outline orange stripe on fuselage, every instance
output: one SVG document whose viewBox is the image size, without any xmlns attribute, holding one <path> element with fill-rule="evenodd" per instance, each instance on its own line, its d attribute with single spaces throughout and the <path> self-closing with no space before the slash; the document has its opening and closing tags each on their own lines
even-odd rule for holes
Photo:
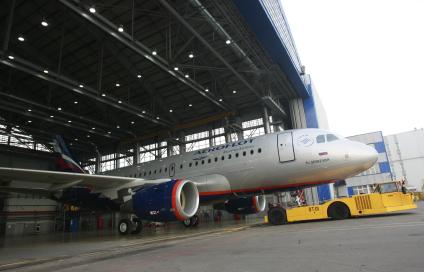
<svg viewBox="0 0 424 272">
<path fill-rule="evenodd" d="M 225 195 L 227 194 L 238 193 L 251 193 L 264 191 L 278 189 L 288 188 L 293 187 L 297 187 L 309 185 L 313 185 L 324 184 L 334 182 L 334 180 L 325 181 L 311 182 L 298 183 L 282 185 L 261 187 L 251 188 L 232 190 L 215 191 L 209 192 L 200 192 L 199 195 L 202 196 Z"/>
</svg>

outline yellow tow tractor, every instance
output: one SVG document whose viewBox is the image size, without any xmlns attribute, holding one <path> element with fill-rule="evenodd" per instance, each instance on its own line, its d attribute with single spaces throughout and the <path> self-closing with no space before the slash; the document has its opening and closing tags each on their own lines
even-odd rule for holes
<svg viewBox="0 0 424 272">
<path fill-rule="evenodd" d="M 268 216 L 265 217 L 265 222 L 275 225 L 279 225 L 291 222 L 326 219 L 330 218 L 337 220 L 346 219 L 352 217 L 380 214 L 408 210 L 418 208 L 414 201 L 414 195 L 405 191 L 399 182 L 393 181 L 375 185 L 374 193 L 357 195 L 350 197 L 345 197 L 332 200 L 319 205 L 303 206 L 292 208 L 285 208 L 278 204 L 271 205 L 268 211 Z"/>
</svg>

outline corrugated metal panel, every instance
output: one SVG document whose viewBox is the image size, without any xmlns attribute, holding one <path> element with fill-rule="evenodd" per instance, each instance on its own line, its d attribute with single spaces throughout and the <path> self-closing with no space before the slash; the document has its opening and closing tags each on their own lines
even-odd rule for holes
<svg viewBox="0 0 424 272">
<path fill-rule="evenodd" d="M 372 207 L 370 197 L 369 195 L 362 195 L 364 196 L 359 196 L 355 197 L 355 203 L 358 210 L 372 209 Z"/>
</svg>

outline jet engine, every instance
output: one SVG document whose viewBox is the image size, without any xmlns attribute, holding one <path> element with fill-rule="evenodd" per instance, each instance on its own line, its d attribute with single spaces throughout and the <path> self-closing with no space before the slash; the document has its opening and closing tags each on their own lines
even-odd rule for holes
<svg viewBox="0 0 424 272">
<path fill-rule="evenodd" d="M 151 186 L 140 190 L 135 193 L 132 198 L 132 204 L 134 213 L 141 219 L 149 220 L 159 222 L 176 221 L 174 220 L 183 221 L 193 216 L 197 212 L 199 205 L 199 195 L 197 187 L 191 180 L 172 180 L 167 182 Z"/>
<path fill-rule="evenodd" d="M 264 195 L 260 195 L 258 196 L 248 197 L 244 197 L 233 199 L 227 200 L 224 204 L 225 210 L 229 212 L 229 213 L 238 214 L 252 214 L 260 212 L 265 210 L 266 204 L 266 199 Z"/>
</svg>

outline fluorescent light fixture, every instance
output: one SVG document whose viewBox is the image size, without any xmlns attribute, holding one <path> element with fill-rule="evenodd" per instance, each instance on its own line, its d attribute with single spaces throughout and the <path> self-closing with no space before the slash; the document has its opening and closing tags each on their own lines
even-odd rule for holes
<svg viewBox="0 0 424 272">
<path fill-rule="evenodd" d="M 119 32 L 123 32 L 124 30 L 123 25 L 120 25 L 118 29 Z"/>
<path fill-rule="evenodd" d="M 120 87 L 120 84 L 118 83 L 115 84 L 116 87 Z"/>
<path fill-rule="evenodd" d="M 43 70 L 44 73 L 47 74 L 50 72 L 47 70 Z"/>
<path fill-rule="evenodd" d="M 190 59 L 193 58 L 194 58 L 194 54 L 191 52 L 188 56 Z"/>
<path fill-rule="evenodd" d="M 159 118 L 161 117 L 156 117 L 157 120 L 161 119 Z"/>
<path fill-rule="evenodd" d="M 75 138 L 74 141 L 78 141 L 78 138 Z"/>
<path fill-rule="evenodd" d="M 141 78 L 142 77 L 140 73 L 139 75 L 138 73 L 137 78 Z"/>
<path fill-rule="evenodd" d="M 30 123 L 33 121 L 29 120 L 26 122 Z"/>
<path fill-rule="evenodd" d="M 117 102 L 120 104 L 123 102 L 120 100 Z"/>
<path fill-rule="evenodd" d="M 74 104 L 78 104 L 78 101 L 74 101 Z"/>
<path fill-rule="evenodd" d="M 152 53 L 152 55 L 157 55 L 157 51 L 155 50 L 153 50 Z"/>
<path fill-rule="evenodd" d="M 90 138 L 90 135 L 85 136 L 88 138 Z"/>
<path fill-rule="evenodd" d="M 192 104 L 189 104 L 189 107 L 192 107 Z"/>
<path fill-rule="evenodd" d="M 11 55 L 9 55 L 8 58 L 12 60 L 15 58 Z"/>
<path fill-rule="evenodd" d="M 132 121 L 131 120 L 131 124 L 134 124 L 136 122 Z"/>
<path fill-rule="evenodd" d="M 53 118 L 55 116 L 51 115 L 50 114 L 50 118 Z"/>
<path fill-rule="evenodd" d="M 68 119 L 68 123 L 71 123 L 73 121 L 69 120 Z"/>
<path fill-rule="evenodd" d="M 107 95 L 104 93 L 102 93 L 102 97 L 105 97 Z"/>
<path fill-rule="evenodd" d="M 47 27 L 49 25 L 47 21 L 46 20 L 42 20 L 41 23 L 42 26 Z"/>
<path fill-rule="evenodd" d="M 19 35 L 18 40 L 22 42 L 26 40 L 25 39 L 23 36 L 20 36 Z"/>
<path fill-rule="evenodd" d="M 58 107 L 57 110 L 60 111 L 63 109 L 60 107 Z"/>
<path fill-rule="evenodd" d="M 81 84 L 78 86 L 81 88 L 85 87 Z"/>
<path fill-rule="evenodd" d="M 206 87 L 205 92 L 209 92 L 209 89 L 207 88 Z"/>
<path fill-rule="evenodd" d="M 29 109 L 28 108 L 28 112 L 31 112 L 33 110 Z"/>
<path fill-rule="evenodd" d="M 220 98 L 219 101 L 220 102 L 222 102 L 224 100 Z"/>
<path fill-rule="evenodd" d="M 174 67 L 174 70 L 177 71 L 180 69 L 178 67 Z"/>
<path fill-rule="evenodd" d="M 225 43 L 226 43 L 228 46 L 231 42 L 228 38 Z"/>
<path fill-rule="evenodd" d="M 189 75 L 187 74 L 185 74 L 185 78 L 189 78 Z"/>
<path fill-rule="evenodd" d="M 236 94 L 238 92 L 235 90 L 233 90 L 233 94 Z"/>
<path fill-rule="evenodd" d="M 95 127 L 92 127 L 92 130 L 95 130 Z"/>
<path fill-rule="evenodd" d="M 119 129 L 121 127 L 118 125 L 115 127 Z"/>
<path fill-rule="evenodd" d="M 171 109 L 168 111 L 171 113 L 174 111 Z"/>
<path fill-rule="evenodd" d="M 144 110 L 141 112 L 144 114 L 147 112 Z"/>
<path fill-rule="evenodd" d="M 93 7 L 90 7 L 89 10 L 91 13 L 95 13 L 96 11 L 97 10 Z"/>
</svg>

